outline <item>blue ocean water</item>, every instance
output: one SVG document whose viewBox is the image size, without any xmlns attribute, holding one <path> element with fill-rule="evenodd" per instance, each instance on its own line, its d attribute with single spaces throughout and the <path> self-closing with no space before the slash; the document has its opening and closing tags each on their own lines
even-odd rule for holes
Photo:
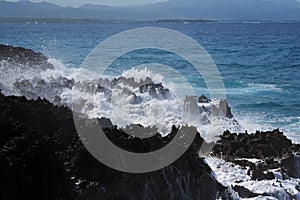
<svg viewBox="0 0 300 200">
<path fill-rule="evenodd" d="M 300 143 L 300 23 L 262 23 L 258 24 L 244 23 L 166 23 L 144 22 L 113 22 L 59 23 L 39 22 L 35 23 L 13 22 L 7 23 L 1 22 L 0 27 L 0 43 L 23 47 L 44 53 L 47 57 L 57 59 L 69 67 L 78 67 L 93 48 L 102 41 L 109 37 L 122 31 L 140 27 L 162 27 L 177 30 L 191 37 L 206 49 L 215 62 L 223 77 L 226 89 L 227 98 L 235 117 L 248 131 L 263 130 L 279 128 L 283 131 L 295 142 Z M 163 61 L 164 57 L 161 53 L 139 51 L 123 56 L 118 64 L 126 65 L 127 68 L 134 67 L 136 59 L 153 59 L 153 56 Z M 182 68 L 193 85 L 200 88 L 204 87 L 202 83 L 198 81 L 198 76 L 194 72 L 185 69 L 185 62 L 173 62 L 174 68 Z"/>
</svg>

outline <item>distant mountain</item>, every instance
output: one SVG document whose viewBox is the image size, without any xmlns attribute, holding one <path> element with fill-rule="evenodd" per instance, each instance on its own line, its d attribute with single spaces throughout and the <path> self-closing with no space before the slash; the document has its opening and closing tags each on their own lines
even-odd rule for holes
<svg viewBox="0 0 300 200">
<path fill-rule="evenodd" d="M 198 17 L 214 19 L 237 20 L 300 20 L 300 3 L 296 0 L 186 0 L 188 1 L 180 0 L 171 0 L 165 4 L 171 7 L 175 10 L 176 9 L 177 13 L 183 15 L 189 15 L 192 17 Z"/>
<path fill-rule="evenodd" d="M 145 6 L 115 7 L 99 5 L 86 4 L 78 8 L 68 7 L 61 7 L 57 5 L 45 2 L 39 3 L 33 3 L 28 1 L 12 2 L 0 1 L 0 17 L 12 18 L 13 17 L 36 18 L 68 18 L 85 19 L 89 18 L 96 19 L 130 19 L 139 20 L 162 19 L 176 19 L 180 18 L 191 19 L 205 19 L 228 20 L 300 20 L 300 3 L 296 0 L 212 0 L 172 0 L 162 3 L 157 3 Z"/>
</svg>

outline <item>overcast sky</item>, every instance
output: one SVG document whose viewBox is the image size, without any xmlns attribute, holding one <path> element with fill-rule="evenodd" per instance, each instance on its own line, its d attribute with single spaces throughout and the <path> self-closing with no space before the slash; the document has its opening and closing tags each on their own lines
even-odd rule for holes
<svg viewBox="0 0 300 200">
<path fill-rule="evenodd" d="M 142 5 L 160 2 L 165 2 L 169 0 L 27 0 L 25 1 L 40 2 L 45 1 L 59 5 L 64 6 L 69 6 L 78 7 L 80 6 L 88 3 L 93 4 L 105 5 L 118 6 L 123 6 L 138 5 Z M 16 2 L 21 0 L 5 0 L 7 1 L 11 1 Z M 299 1 L 300 3 L 300 0 L 296 0 Z M 181 0 L 184 1 L 186 0 Z"/>
<path fill-rule="evenodd" d="M 169 0 L 31 0 L 29 1 L 36 2 L 40 2 L 45 1 L 59 5 L 66 6 L 72 6 L 77 7 L 87 3 L 104 5 L 119 6 L 138 5 L 149 4 L 159 2 L 164 2 Z M 12 1 L 16 2 L 20 0 L 5 0 L 8 1 Z"/>
</svg>

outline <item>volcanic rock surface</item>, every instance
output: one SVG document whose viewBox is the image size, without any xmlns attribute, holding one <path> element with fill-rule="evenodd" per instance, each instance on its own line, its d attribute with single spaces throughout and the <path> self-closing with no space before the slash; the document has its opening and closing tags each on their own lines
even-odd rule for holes
<svg viewBox="0 0 300 200">
<path fill-rule="evenodd" d="M 226 160 L 237 164 L 244 167 L 249 167 L 249 172 L 254 180 L 266 180 L 275 179 L 274 175 L 270 172 L 264 173 L 267 169 L 280 169 L 282 176 L 287 178 L 290 177 L 299 178 L 299 162 L 300 144 L 293 144 L 291 140 L 286 137 L 279 129 L 276 129 L 268 132 L 258 131 L 252 134 L 244 133 L 237 134 L 226 131 L 219 137 L 221 138 L 217 143 L 213 150 L 213 154 Z M 246 160 L 247 159 L 259 159 L 262 161 L 256 164 L 255 164 Z"/>
<path fill-rule="evenodd" d="M 154 172 L 142 174 L 133 174 L 117 171 L 104 165 L 93 157 L 86 149 L 80 140 L 74 124 L 72 111 L 64 105 L 59 94 L 65 89 L 70 89 L 75 85 L 75 80 L 62 77 L 46 81 L 34 75 L 54 68 L 42 54 L 24 48 L 0 45 L 0 68 L 6 73 L 0 73 L 0 78 L 7 80 L 17 74 L 22 75 L 27 72 L 28 67 L 34 76 L 29 79 L 16 79 L 12 84 L 18 95 L 22 94 L 27 97 L 17 97 L 0 95 L 0 199 L 130 199 L 229 199 L 233 197 L 229 189 L 218 182 L 212 170 L 204 159 L 199 157 L 198 152 L 204 141 L 198 133 L 189 149 L 179 159 L 169 166 Z M 278 170 L 283 179 L 300 178 L 300 145 L 295 145 L 278 130 L 274 131 L 236 134 L 225 131 L 213 150 L 212 154 L 247 170 L 251 180 L 256 181 L 273 180 L 278 177 L 271 171 Z M 196 130 L 192 127 L 177 127 L 173 126 L 170 135 L 163 137 L 150 128 L 145 128 L 139 124 L 131 125 L 121 129 L 113 125 L 109 119 L 102 118 L 97 121 L 106 135 L 114 144 L 125 150 L 138 153 L 145 153 L 157 150 L 168 144 L 174 137 L 180 129 L 184 129 L 186 135 Z M 149 93 L 154 99 L 167 99 L 170 95 L 169 90 L 163 87 L 161 83 L 156 84 L 149 78 L 138 83 L 132 78 L 121 78 L 111 80 L 100 80 L 94 84 L 83 82 L 76 84 L 91 85 L 97 88 L 81 87 L 85 89 L 105 94 L 107 101 L 111 100 L 112 92 L 109 88 L 124 83 L 135 88 L 139 88 L 139 93 Z M 233 117 L 230 107 L 225 100 L 221 100 L 217 105 L 211 104 L 211 100 L 204 96 L 199 97 L 187 96 L 185 100 L 187 110 L 191 110 L 216 114 L 222 112 L 228 119 Z M 248 198 L 260 196 L 277 196 L 281 194 L 272 194 L 256 193 L 240 185 L 236 185 L 230 188 L 242 198 Z M 151 133 L 152 137 L 143 139 L 128 135 L 126 129 L 132 129 Z M 131 104 L 138 104 L 143 100 L 130 90 L 123 90 L 122 95 L 133 96 Z M 9 88 L 0 83 L 0 88 L 9 92 Z M 286 194 L 287 198 L 294 199 L 299 196 Z M 260 162 L 252 162 L 251 159 L 256 159 Z M 47 100 L 39 98 L 44 96 Z M 295 187 L 299 191 L 300 187 Z M 51 103 L 62 106 L 56 106 Z"/>
<path fill-rule="evenodd" d="M 42 53 L 38 53 L 31 50 L 20 47 L 16 47 L 7 45 L 0 44 L 0 60 L 2 61 L 6 61 L 9 63 L 16 65 L 21 65 L 24 67 L 29 67 L 31 68 L 36 67 L 40 69 L 41 70 L 53 69 L 54 67 L 48 61 L 47 63 L 48 58 L 43 55 Z"/>
<path fill-rule="evenodd" d="M 219 197 L 226 199 L 228 195 L 226 188 L 217 182 L 212 175 L 212 171 L 202 158 L 197 155 L 203 140 L 198 134 L 188 151 L 179 159 L 171 165 L 163 169 L 151 173 L 137 174 L 124 173 L 110 168 L 97 161 L 84 147 L 78 137 L 72 118 L 72 113 L 68 108 L 54 106 L 46 100 L 28 100 L 23 97 L 6 97 L 0 94 L 0 128 L 1 132 L 0 145 L 0 193 L 1 199 L 119 199 L 215 199 Z M 147 140 L 133 138 L 114 126 L 104 129 L 109 138 L 118 145 L 133 151 L 151 151 L 168 142 L 177 131 L 176 127 L 172 128 L 175 133 L 171 133 L 169 138 L 162 138 L 158 133 L 154 138 Z"/>
</svg>

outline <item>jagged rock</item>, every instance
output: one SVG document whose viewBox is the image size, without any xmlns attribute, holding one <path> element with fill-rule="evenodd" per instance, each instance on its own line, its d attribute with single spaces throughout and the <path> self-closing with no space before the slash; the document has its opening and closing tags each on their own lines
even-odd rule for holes
<svg viewBox="0 0 300 200">
<path fill-rule="evenodd" d="M 10 63 L 14 64 L 18 64 L 24 67 L 29 67 L 34 68 L 32 67 L 37 67 L 41 70 L 52 69 L 55 67 L 46 61 L 49 59 L 43 55 L 44 54 L 34 52 L 34 51 L 20 47 L 15 47 L 7 45 L 0 44 L 0 60 L 4 60 Z"/>
<path fill-rule="evenodd" d="M 276 178 L 273 173 L 266 171 L 272 169 L 280 169 L 283 177 L 292 177 L 299 178 L 299 174 L 297 168 L 298 157 L 294 153 L 297 145 L 293 145 L 292 142 L 277 129 L 273 131 L 262 132 L 258 131 L 252 134 L 244 133 L 237 134 L 226 131 L 219 137 L 221 138 L 217 143 L 213 150 L 213 153 L 218 156 L 221 156 L 226 160 L 236 163 L 243 167 L 249 167 L 249 175 L 255 180 L 268 180 Z M 242 158 L 255 158 L 260 159 L 263 161 L 255 165 L 249 161 L 243 160 L 239 160 Z"/>
<path fill-rule="evenodd" d="M 135 88 L 139 86 L 138 85 L 135 81 L 134 78 L 127 78 L 120 76 L 122 77 L 116 78 L 111 82 L 115 85 L 113 86 L 121 84 L 128 85 Z"/>
<path fill-rule="evenodd" d="M 68 175 L 65 170 L 64 165 L 64 160 L 60 155 L 58 142 L 73 141 L 68 137 L 68 133 L 72 132 L 72 126 L 67 128 L 70 122 L 65 113 L 71 114 L 66 108 L 56 108 L 46 101 L 39 99 L 35 102 L 26 100 L 25 98 L 5 97 L 0 93 L 0 128 L 1 132 L 0 145 L 0 193 L 1 199 L 19 199 L 23 198 L 40 199 L 58 199 L 56 198 L 71 199 L 75 196 L 72 191 L 73 187 Z"/>
<path fill-rule="evenodd" d="M 212 175 L 212 171 L 203 159 L 198 157 L 198 152 L 203 140 L 198 134 L 193 143 L 183 156 L 168 167 L 154 172 L 143 174 L 130 174 L 114 170 L 97 161 L 85 148 L 79 139 L 73 122 L 72 113 L 68 108 L 54 106 L 47 101 L 39 98 L 35 100 L 28 100 L 23 97 L 6 97 L 0 94 L 0 129 L 2 134 L 0 140 L 0 190 L 2 199 L 25 199 L 29 198 L 40 199 L 159 199 L 228 199 L 227 189 L 217 182 Z M 151 138 L 141 139 L 130 136 L 111 124 L 108 119 L 100 121 L 104 127 L 104 131 L 108 138 L 122 148 L 139 152 L 152 151 L 167 144 L 178 131 L 178 127 L 174 127 L 170 135 L 164 138 L 157 134 Z"/>
<path fill-rule="evenodd" d="M 277 129 L 273 131 L 261 132 L 257 131 L 256 133 L 252 134 L 243 133 L 239 134 L 232 134 L 228 131 L 226 131 L 220 136 L 221 140 L 219 141 L 220 145 L 215 145 L 214 152 L 218 154 L 221 152 L 229 157 L 246 158 L 258 158 L 263 159 L 269 157 L 282 157 L 287 154 L 291 153 L 292 142 L 283 135 L 284 134 Z"/>
<path fill-rule="evenodd" d="M 100 125 L 102 129 L 108 128 L 112 128 L 113 126 L 113 125 L 110 119 L 106 118 L 100 118 L 99 121 L 99 125 Z"/>
<path fill-rule="evenodd" d="M 257 181 L 266 180 L 270 180 L 275 179 L 275 177 L 273 173 L 271 172 L 264 172 L 260 167 L 257 167 L 250 169 L 250 173 L 252 180 L 259 180 Z"/>
<path fill-rule="evenodd" d="M 98 92 L 106 94 L 110 94 L 110 96 L 112 92 L 106 88 L 102 86 L 99 84 L 97 87 L 96 91 L 94 92 Z"/>
<path fill-rule="evenodd" d="M 49 100 L 57 105 L 61 105 L 61 98 L 57 95 L 62 93 L 63 90 L 67 89 L 71 89 L 74 85 L 74 80 L 72 79 L 68 79 L 64 77 L 59 77 L 48 82 L 38 77 L 34 77 L 32 80 L 26 79 L 18 81 L 18 80 L 13 84 L 16 91 L 20 94 L 22 94 L 26 96 L 26 98 L 31 99 L 36 99 L 39 97 L 45 98 Z"/>
<path fill-rule="evenodd" d="M 200 112 L 200 109 L 197 103 L 197 96 L 187 96 L 186 94 L 184 101 L 184 110 L 187 114 L 188 113 L 193 116 L 198 116 Z"/>
<path fill-rule="evenodd" d="M 288 155 L 288 156 L 282 159 L 281 158 L 281 163 L 282 165 L 286 170 L 287 175 L 290 177 L 300 178 L 299 171 L 300 170 L 299 167 L 299 157 L 295 155 L 291 154 Z"/>
<path fill-rule="evenodd" d="M 203 96 L 198 97 L 198 103 L 207 103 L 211 102 L 210 98 L 209 100 L 205 95 L 201 95 Z"/>
<path fill-rule="evenodd" d="M 249 167 L 251 169 L 255 169 L 256 168 L 255 164 L 249 161 L 242 159 L 243 160 L 237 159 L 239 160 L 232 160 L 231 162 L 240 166 L 245 167 L 243 168 Z"/>
<path fill-rule="evenodd" d="M 245 187 L 236 185 L 236 186 L 233 187 L 233 191 L 234 189 L 239 195 L 239 197 L 244 198 L 250 198 L 257 197 L 261 194 L 257 194 L 252 192 L 246 188 Z"/>
<path fill-rule="evenodd" d="M 153 98 L 162 99 L 168 99 L 168 98 L 170 95 L 169 90 L 163 87 L 164 86 L 160 83 L 158 84 L 150 83 L 146 83 L 148 84 L 141 85 L 139 88 L 140 93 L 144 93 L 148 92 Z"/>
<path fill-rule="evenodd" d="M 38 97 L 38 96 L 34 91 L 34 87 L 29 80 L 20 80 L 22 81 L 18 81 L 14 83 L 14 86 L 17 90 L 19 92 L 26 96 L 26 97 L 30 99 L 34 99 Z"/>
<path fill-rule="evenodd" d="M 226 100 L 220 100 L 219 105 L 218 107 L 214 105 L 212 107 L 212 113 L 214 113 L 214 115 L 219 115 L 224 116 L 228 118 L 232 118 L 233 116 L 232 111 L 231 113 L 231 109 L 228 104 Z"/>
<path fill-rule="evenodd" d="M 195 96 L 187 96 L 186 94 L 184 101 L 184 109 L 186 112 L 191 114 L 192 116 L 196 116 L 204 112 L 210 114 L 208 115 L 212 114 L 215 116 L 223 116 L 228 118 L 232 118 L 233 116 L 231 109 L 228 104 L 226 100 L 220 100 L 218 106 L 214 105 L 210 105 L 211 100 L 207 98 L 207 97 L 203 95 L 199 97 Z M 203 104 L 199 106 L 198 103 L 199 103 Z M 234 120 L 233 123 L 236 123 L 236 120 Z"/>
<path fill-rule="evenodd" d="M 56 104 L 60 105 L 61 103 L 57 97 L 57 95 L 62 93 L 65 89 L 71 89 L 74 85 L 74 80 L 63 77 L 55 77 L 55 78 L 50 75 L 47 79 L 43 79 L 42 73 L 46 73 L 44 75 L 54 70 L 54 66 L 48 62 L 48 58 L 43 55 L 43 54 L 35 52 L 31 50 L 19 47 L 15 47 L 6 45 L 0 45 L 0 69 L 1 67 L 0 79 L 4 79 L 4 84 L 0 84 L 0 89 L 7 95 L 23 95 L 29 99 L 46 98 L 52 102 L 54 102 L 54 98 Z M 11 83 L 13 87 L 9 86 Z"/>
<path fill-rule="evenodd" d="M 145 80 L 136 80 L 132 77 L 133 78 L 126 78 L 122 76 L 121 77 L 113 79 L 112 83 L 114 87 L 115 86 L 121 84 L 128 85 L 134 88 L 138 88 L 145 85 L 151 85 L 155 84 L 152 80 L 151 78 L 147 77 L 146 76 Z"/>
<path fill-rule="evenodd" d="M 225 198 L 225 188 L 220 185 L 216 186 L 213 180 L 209 174 L 211 171 L 207 165 L 203 165 L 204 161 L 197 156 L 197 154 L 191 153 L 198 148 L 195 142 L 194 144 L 183 157 L 176 161 L 171 165 L 163 169 L 154 172 L 143 174 L 128 174 L 106 168 L 100 163 L 93 158 L 87 152 L 83 151 L 76 163 L 78 167 L 78 176 L 85 180 L 92 180 L 95 182 L 104 182 L 103 187 L 104 187 L 107 195 L 112 199 L 181 199 L 215 199 L 218 192 L 221 197 Z M 145 146 L 138 146 L 138 142 L 136 143 L 130 143 L 135 145 L 134 150 L 145 150 Z M 131 144 L 128 148 L 133 147 Z M 85 189 L 85 185 L 81 186 Z M 89 195 L 94 196 L 94 193 Z"/>
</svg>

